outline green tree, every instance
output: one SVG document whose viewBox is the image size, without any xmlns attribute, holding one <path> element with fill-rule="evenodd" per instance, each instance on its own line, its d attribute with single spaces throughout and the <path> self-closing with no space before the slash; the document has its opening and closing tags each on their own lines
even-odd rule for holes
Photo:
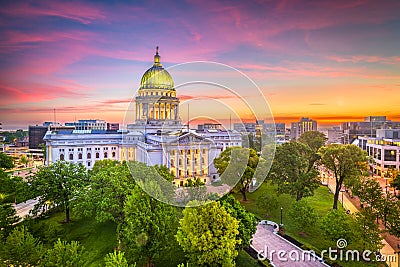
<svg viewBox="0 0 400 267">
<path fill-rule="evenodd" d="M 87 190 L 83 190 L 78 194 L 74 203 L 74 209 L 78 215 L 85 217 L 90 217 L 95 216 L 96 220 L 100 222 L 104 222 L 110 220 L 117 224 L 117 230 L 119 245 L 121 248 L 122 240 L 122 228 L 125 222 L 125 214 L 124 209 L 126 201 L 128 195 L 132 194 L 135 185 L 135 181 L 128 168 L 126 162 L 121 163 L 117 161 L 107 160 L 102 160 L 95 163 L 92 170 L 89 172 L 87 185 L 86 186 Z"/>
<path fill-rule="evenodd" d="M 26 200 L 31 198 L 32 196 L 30 188 L 28 184 L 21 178 L 23 177 L 15 176 L 11 176 L 0 169 L 0 182 L 1 186 L 0 189 L 0 193 L 4 194 L 5 198 L 4 202 L 11 202 L 18 203 Z"/>
<path fill-rule="evenodd" d="M 318 217 L 314 209 L 308 203 L 305 199 L 296 202 L 290 207 L 288 215 L 293 219 L 294 225 L 299 231 L 304 232 L 304 231 L 308 226 L 312 226 L 315 225 L 316 221 L 317 221 Z"/>
<path fill-rule="evenodd" d="M 375 223 L 375 213 L 370 206 L 362 209 L 358 212 L 357 212 L 355 216 L 356 228 L 354 232 L 358 234 L 363 242 L 363 246 L 362 250 L 379 251 L 383 246 L 382 242 L 381 232 L 379 228 L 379 225 Z"/>
<path fill-rule="evenodd" d="M 12 157 L 8 156 L 3 152 L 0 152 L 0 168 L 9 169 L 10 169 L 14 167 L 14 165 Z"/>
<path fill-rule="evenodd" d="M 320 221 L 320 227 L 326 237 L 335 242 L 339 239 L 344 239 L 348 242 L 353 239 L 353 234 L 351 228 L 350 218 L 343 212 L 338 210 L 333 209 L 326 214 Z"/>
<path fill-rule="evenodd" d="M 379 213 L 385 227 L 388 231 L 391 234 L 395 236 L 400 237 L 400 222 L 399 218 L 400 210 L 400 202 L 396 197 L 389 193 L 384 197 L 380 207 L 379 208 Z"/>
<path fill-rule="evenodd" d="M 277 208 L 278 204 L 278 202 L 277 198 L 269 195 L 261 195 L 257 198 L 256 203 L 257 207 L 262 209 L 265 210 L 266 214 L 266 218 L 268 218 L 270 216 L 271 216 L 272 211 Z"/>
<path fill-rule="evenodd" d="M 190 178 L 187 179 L 184 185 L 186 187 L 199 187 L 205 184 L 201 181 L 201 179 L 197 177 L 193 177 L 195 178 L 193 180 Z"/>
<path fill-rule="evenodd" d="M 3 247 L 2 256 L 5 259 L 9 265 L 27 265 L 29 264 L 33 266 L 37 265 L 43 252 L 43 247 L 39 240 L 35 238 L 29 233 L 25 227 L 16 227 L 13 231 L 7 238 L 5 243 Z"/>
<path fill-rule="evenodd" d="M 47 207 L 47 203 L 49 202 L 57 206 L 63 207 L 65 212 L 65 221 L 66 223 L 70 222 L 70 209 L 71 201 L 76 197 L 78 193 L 83 187 L 86 181 L 86 168 L 81 164 L 67 163 L 63 161 L 58 161 L 48 166 L 41 167 L 35 175 L 29 178 L 31 185 L 39 196 L 38 199 L 38 204 L 35 205 L 34 213 L 36 213 L 42 208 Z"/>
<path fill-rule="evenodd" d="M 69 243 L 62 241 L 59 238 L 58 241 L 54 243 L 53 248 L 48 249 L 41 263 L 41 266 L 52 267 L 56 267 L 61 266 L 65 267 L 86 266 L 88 263 L 85 257 L 84 251 L 84 247 L 76 241 L 73 241 Z"/>
<path fill-rule="evenodd" d="M 250 241 L 253 235 L 256 231 L 256 227 L 258 223 L 257 219 L 256 219 L 255 215 L 249 212 L 232 196 L 228 195 L 221 200 L 221 203 L 227 212 L 239 222 L 238 232 L 239 232 L 236 238 L 237 240 L 241 240 L 236 246 L 238 250 L 240 250 L 250 245 Z"/>
<path fill-rule="evenodd" d="M 24 165 L 26 166 L 24 167 L 26 167 L 29 161 L 29 160 L 26 155 L 22 155 L 20 158 L 20 163 Z"/>
<path fill-rule="evenodd" d="M 305 144 L 310 148 L 310 150 L 307 156 L 308 156 L 308 160 L 309 164 L 308 167 L 308 171 L 309 171 L 313 168 L 316 161 L 320 159 L 320 155 L 318 154 L 318 150 L 323 146 L 324 146 L 327 140 L 327 139 L 324 133 L 317 131 L 309 131 L 305 132 L 299 137 L 298 142 Z"/>
<path fill-rule="evenodd" d="M 358 179 L 359 182 L 354 186 L 353 193 L 359 197 L 361 203 L 366 204 L 373 208 L 375 210 L 375 214 L 380 207 L 381 207 L 384 200 L 382 189 L 380 185 L 376 180 L 376 179 L 368 177 L 364 177 L 366 178 Z"/>
<path fill-rule="evenodd" d="M 154 167 L 157 172 L 164 178 L 168 181 L 172 182 L 175 178 L 174 174 L 169 170 L 167 166 L 163 165 L 155 165 Z"/>
<path fill-rule="evenodd" d="M 394 195 L 397 196 L 397 192 L 395 191 L 400 190 L 400 174 L 398 174 L 398 175 L 394 177 L 391 183 L 391 185 L 394 189 Z"/>
<path fill-rule="evenodd" d="M 311 149 L 305 144 L 298 142 L 289 142 L 281 145 L 276 148 L 275 157 L 269 173 L 268 178 L 273 184 L 277 184 L 278 188 L 277 190 L 279 194 L 286 193 L 295 197 L 297 202 L 303 198 L 303 197 L 312 196 L 315 189 L 319 187 L 320 181 L 318 178 L 318 172 L 313 168 L 309 168 L 310 165 L 309 158 L 312 153 Z"/>
<path fill-rule="evenodd" d="M 105 267 L 128 267 L 130 266 L 127 261 L 125 257 L 124 252 L 119 251 L 115 251 L 112 253 L 108 253 L 104 259 L 105 265 Z M 135 263 L 132 267 L 136 266 L 136 264 Z"/>
<path fill-rule="evenodd" d="M 176 236 L 179 243 L 185 252 L 189 261 L 189 265 L 198 266 L 235 266 L 234 260 L 238 254 L 236 247 L 240 241 L 236 238 L 239 233 L 238 228 L 240 223 L 234 218 L 233 218 L 219 202 L 211 202 L 208 204 L 196 207 L 186 207 L 183 212 L 183 217 L 180 221 L 180 226 Z"/>
<path fill-rule="evenodd" d="M 14 198 L 14 203 L 16 204 L 31 198 L 32 197 L 31 190 L 28 184 L 24 181 L 22 177 L 16 176 L 14 176 L 10 178 L 9 188 L 9 192 Z"/>
<path fill-rule="evenodd" d="M 254 149 L 235 147 L 229 147 L 221 153 L 218 157 L 214 159 L 214 164 L 223 182 L 231 186 L 235 186 L 236 190 L 238 190 L 242 195 L 242 200 L 247 202 L 246 194 L 248 191 L 253 178 L 253 176 L 259 160 L 257 153 Z"/>
<path fill-rule="evenodd" d="M 334 174 L 335 182 L 335 189 L 334 196 L 333 209 L 337 209 L 338 203 L 339 194 L 342 187 L 344 181 L 345 181 L 351 177 L 361 177 L 366 169 L 367 167 L 367 159 L 366 152 L 362 150 L 358 147 L 354 145 L 348 145 L 332 144 L 325 147 L 321 147 L 320 152 L 321 156 L 321 160 L 325 167 L 330 170 Z"/>
<path fill-rule="evenodd" d="M 178 215 L 175 207 L 154 199 L 142 190 L 139 186 L 135 186 L 133 193 L 127 197 L 124 209 L 126 223 L 123 228 L 124 244 L 124 248 L 127 252 L 129 256 L 133 258 L 135 262 L 146 262 L 148 266 L 152 266 L 153 263 L 158 261 L 160 255 L 167 254 L 176 246 L 179 246 L 174 239 L 174 235 L 178 227 Z"/>
<path fill-rule="evenodd" d="M 4 203 L 6 204 L 0 204 L 0 232 L 2 233 L 2 237 L 5 238 L 7 237 L 14 227 L 14 224 L 18 222 L 20 217 L 16 216 L 16 212 L 12 205 L 8 203 Z M 1 240 L 0 240 L 1 243 L 3 241 Z"/>
</svg>

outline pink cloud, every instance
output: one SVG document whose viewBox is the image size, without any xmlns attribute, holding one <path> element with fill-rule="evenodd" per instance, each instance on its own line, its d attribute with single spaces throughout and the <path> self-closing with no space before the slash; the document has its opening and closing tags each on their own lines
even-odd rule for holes
<svg viewBox="0 0 400 267">
<path fill-rule="evenodd" d="M 29 102 L 40 102 L 54 99 L 62 97 L 82 97 L 87 96 L 88 88 L 72 82 L 61 82 L 58 84 L 54 85 L 38 83 L 28 83 L 18 84 L 17 86 L 13 86 L 6 84 L 0 84 L 0 89 L 2 93 L 2 97 L 0 100 L 1 105 L 9 105 L 15 103 L 21 104 Z M 83 93 L 84 90 L 87 93 Z"/>
<path fill-rule="evenodd" d="M 361 55 L 354 55 L 352 56 L 328 56 L 326 57 L 327 59 L 342 63 L 343 62 L 349 62 L 356 63 L 363 62 L 372 63 L 393 64 L 399 64 L 400 62 L 400 56 L 383 57 L 381 56 Z"/>
<path fill-rule="evenodd" d="M 70 2 L 46 1 L 39 2 L 19 2 L 2 9 L 1 13 L 6 15 L 26 17 L 35 16 L 51 16 L 60 17 L 80 22 L 84 24 L 88 24 L 96 20 L 102 20 L 106 18 L 104 12 L 98 8 L 84 3 Z"/>
</svg>

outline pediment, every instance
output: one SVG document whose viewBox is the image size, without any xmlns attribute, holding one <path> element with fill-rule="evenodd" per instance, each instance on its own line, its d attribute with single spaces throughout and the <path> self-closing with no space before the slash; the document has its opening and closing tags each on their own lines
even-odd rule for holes
<svg viewBox="0 0 400 267">
<path fill-rule="evenodd" d="M 203 143 L 203 144 L 212 142 L 211 140 L 201 136 L 197 135 L 193 133 L 186 133 L 167 143 L 170 145 L 175 145 L 194 144 L 198 144 Z"/>
</svg>

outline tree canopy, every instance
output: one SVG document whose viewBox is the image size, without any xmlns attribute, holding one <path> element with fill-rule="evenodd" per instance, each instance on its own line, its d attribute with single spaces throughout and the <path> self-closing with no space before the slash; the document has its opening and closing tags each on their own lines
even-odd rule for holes
<svg viewBox="0 0 400 267">
<path fill-rule="evenodd" d="M 339 194 L 342 187 L 344 181 L 345 181 L 351 177 L 361 177 L 364 173 L 367 167 L 367 157 L 366 152 L 357 146 L 350 145 L 331 144 L 325 147 L 321 147 L 320 150 L 322 164 L 334 174 L 335 182 L 336 183 L 335 188 L 334 196 L 333 209 L 337 209 Z"/>
<path fill-rule="evenodd" d="M 122 240 L 122 228 L 125 222 L 125 214 L 124 209 L 127 197 L 132 193 L 135 187 L 135 181 L 127 166 L 126 162 L 121 163 L 117 161 L 107 160 L 102 160 L 95 163 L 92 170 L 89 173 L 86 189 L 81 191 L 74 202 L 74 209 L 79 215 L 88 216 L 94 216 L 98 222 L 104 222 L 110 220 L 117 223 L 117 229 L 120 245 Z"/>
<path fill-rule="evenodd" d="M 279 194 L 286 193 L 295 197 L 297 201 L 301 200 L 303 197 L 312 196 L 315 189 L 319 187 L 320 182 L 317 176 L 318 172 L 313 168 L 309 169 L 309 155 L 313 153 L 307 145 L 299 142 L 288 142 L 276 147 L 275 156 L 268 178 L 273 184 L 277 184 L 278 188 L 277 190 Z"/>
<path fill-rule="evenodd" d="M 239 222 L 229 214 L 226 210 L 220 203 L 214 201 L 202 206 L 194 207 L 186 207 L 183 212 L 183 217 L 180 221 L 180 226 L 176 235 L 176 238 L 186 254 L 190 265 L 197 266 L 235 266 L 234 260 L 238 254 L 236 247 L 241 241 L 236 238 L 239 233 Z"/>
<path fill-rule="evenodd" d="M 41 208 L 46 209 L 49 205 L 54 206 L 60 206 L 64 208 L 65 212 L 65 222 L 70 222 L 70 211 L 71 201 L 77 196 L 78 192 L 82 189 L 86 182 L 86 168 L 81 164 L 75 164 L 62 161 L 58 161 L 47 166 L 40 167 L 37 173 L 29 178 L 30 180 L 31 186 L 39 196 L 38 198 L 38 202 L 35 206 L 34 212 L 38 213 Z"/>
<path fill-rule="evenodd" d="M 253 149 L 237 147 L 229 147 L 221 153 L 218 157 L 214 159 L 214 164 L 223 182 L 231 186 L 235 186 L 235 187 L 242 195 L 243 202 L 247 200 L 246 196 L 246 192 L 248 192 L 250 185 L 252 181 L 255 170 L 258 164 L 259 158 L 256 151 Z"/>
<path fill-rule="evenodd" d="M 14 167 L 14 165 L 12 157 L 11 157 L 7 155 L 3 152 L 0 152 L 0 168 L 2 168 L 9 169 Z"/>
<path fill-rule="evenodd" d="M 175 207 L 157 200 L 150 196 L 137 185 L 136 185 L 132 193 L 127 196 L 126 202 L 123 211 L 125 215 L 126 224 L 123 227 L 123 240 L 124 248 L 129 258 L 136 262 L 147 263 L 147 267 L 158 261 L 160 256 L 164 254 L 168 254 L 171 249 L 178 245 L 174 237 L 178 227 L 178 214 Z"/>
<path fill-rule="evenodd" d="M 221 200 L 222 205 L 231 216 L 238 220 L 239 224 L 238 230 L 239 232 L 236 238 L 237 240 L 241 240 L 237 245 L 237 249 L 242 249 L 250 245 L 250 241 L 253 235 L 256 231 L 256 227 L 258 223 L 257 219 L 256 219 L 255 215 L 249 212 L 232 196 L 228 195 Z"/>
</svg>

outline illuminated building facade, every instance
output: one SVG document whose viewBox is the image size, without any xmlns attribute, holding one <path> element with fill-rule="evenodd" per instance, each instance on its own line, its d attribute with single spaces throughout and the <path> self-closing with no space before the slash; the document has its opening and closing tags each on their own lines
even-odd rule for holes
<svg viewBox="0 0 400 267">
<path fill-rule="evenodd" d="M 313 120 L 309 118 L 303 117 L 299 122 L 295 122 L 291 123 L 291 140 L 297 140 L 304 132 L 311 131 L 317 131 L 317 121 Z"/>
<path fill-rule="evenodd" d="M 200 178 L 202 182 L 208 183 L 219 178 L 212 161 L 223 151 L 214 140 L 216 135 L 224 141 L 223 150 L 229 146 L 242 146 L 240 134 L 232 131 L 203 131 L 198 133 L 194 130 L 189 130 L 182 125 L 179 115 L 179 102 L 172 77 L 162 66 L 157 48 L 152 67 L 147 70 L 142 77 L 135 101 L 136 112 L 135 117 L 135 124 L 127 124 L 127 130 L 110 131 L 104 130 L 85 129 L 65 131 L 47 131 L 45 138 L 47 149 L 47 164 L 60 160 L 81 163 L 88 168 L 92 167 L 95 161 L 105 159 L 133 161 L 143 162 L 149 165 L 166 165 L 174 174 L 176 178 L 174 182 L 177 186 L 183 186 L 187 178 Z"/>
</svg>

